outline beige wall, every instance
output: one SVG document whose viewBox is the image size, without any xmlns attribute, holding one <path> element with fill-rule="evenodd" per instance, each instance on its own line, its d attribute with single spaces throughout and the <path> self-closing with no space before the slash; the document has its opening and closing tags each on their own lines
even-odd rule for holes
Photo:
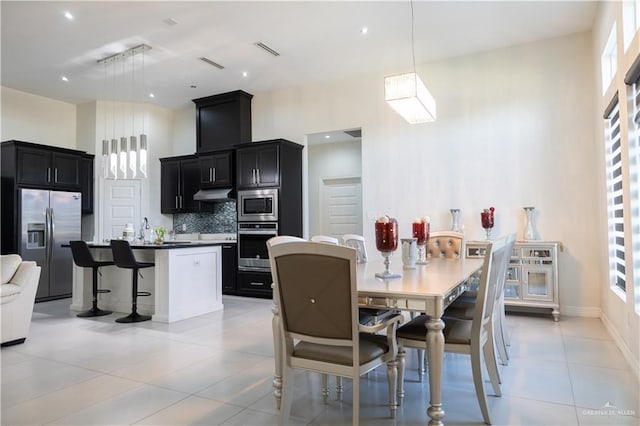
<svg viewBox="0 0 640 426">
<path fill-rule="evenodd" d="M 0 87 L 1 107 L 1 140 L 19 140 L 67 148 L 76 149 L 76 106 L 71 104 L 19 91 L 5 87 Z"/>
<path fill-rule="evenodd" d="M 563 241 L 565 249 L 560 259 L 560 296 L 562 313 L 597 317 L 600 313 L 599 277 L 605 267 L 598 252 L 600 237 L 593 229 L 598 220 L 597 171 L 597 144 L 591 124 L 594 115 L 593 62 L 590 33 L 564 37 L 421 65 L 417 69 L 438 103 L 438 120 L 433 124 L 409 125 L 383 102 L 383 75 L 368 75 L 324 85 L 298 87 L 267 93 L 253 93 L 253 140 L 281 137 L 302 143 L 305 135 L 329 129 L 362 127 L 362 160 L 364 231 L 369 246 L 373 246 L 373 220 L 378 214 L 387 213 L 399 218 L 401 236 L 407 236 L 412 218 L 426 214 L 432 217 L 432 230 L 447 229 L 450 225 L 450 208 L 461 208 L 467 239 L 481 239 L 484 234 L 479 221 L 480 209 L 496 206 L 496 235 L 515 231 L 521 239 L 524 226 L 523 206 L 535 206 L 537 211 L 535 226 L 542 238 Z"/>
</svg>

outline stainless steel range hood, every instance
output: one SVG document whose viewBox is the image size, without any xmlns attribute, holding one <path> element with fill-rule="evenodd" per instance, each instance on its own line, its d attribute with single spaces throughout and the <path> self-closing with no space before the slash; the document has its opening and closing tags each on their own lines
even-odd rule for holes
<svg viewBox="0 0 640 426">
<path fill-rule="evenodd" d="M 223 188 L 219 189 L 203 189 L 199 190 L 195 195 L 194 193 L 193 199 L 197 201 L 211 202 L 226 201 L 235 200 L 235 191 L 231 188 Z"/>
</svg>

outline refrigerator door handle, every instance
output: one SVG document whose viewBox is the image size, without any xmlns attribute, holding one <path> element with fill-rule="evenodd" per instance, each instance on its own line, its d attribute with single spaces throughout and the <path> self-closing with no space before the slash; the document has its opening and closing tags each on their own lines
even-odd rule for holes
<svg viewBox="0 0 640 426">
<path fill-rule="evenodd" d="M 45 208 L 45 258 L 48 265 L 50 258 L 50 243 L 49 241 L 51 236 L 50 221 L 50 211 L 49 207 Z"/>
<path fill-rule="evenodd" d="M 51 206 L 51 208 L 49 208 L 50 212 L 50 227 L 51 231 L 49 241 L 49 246 L 50 258 L 53 258 L 53 251 L 55 240 L 54 242 L 55 228 L 55 219 L 54 210 Z"/>
</svg>

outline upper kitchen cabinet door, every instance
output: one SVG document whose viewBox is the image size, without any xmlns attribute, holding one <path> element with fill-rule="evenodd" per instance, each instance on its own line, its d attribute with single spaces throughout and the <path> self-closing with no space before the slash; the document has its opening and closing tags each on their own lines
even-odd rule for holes
<svg viewBox="0 0 640 426">
<path fill-rule="evenodd" d="M 261 187 L 266 187 L 277 186 L 280 184 L 279 179 L 280 168 L 279 161 L 279 147 L 276 145 L 272 145 L 257 149 L 256 152 L 257 176 L 257 185 Z"/>
<path fill-rule="evenodd" d="M 57 187 L 64 187 L 80 189 L 80 157 L 76 155 L 53 152 L 52 155 L 52 184 Z"/>
<path fill-rule="evenodd" d="M 45 150 L 22 147 L 18 147 L 17 152 L 17 173 L 16 180 L 18 185 L 31 185 L 43 187 L 49 187 L 51 178 L 51 153 Z"/>
<path fill-rule="evenodd" d="M 180 207 L 180 202 L 179 198 L 180 192 L 180 160 L 161 160 L 161 213 L 166 214 L 170 214 L 179 212 Z"/>
<path fill-rule="evenodd" d="M 86 154 L 81 160 L 80 169 L 80 177 L 82 200 L 82 214 L 93 214 L 94 195 L 93 197 L 94 189 L 94 156 L 90 154 Z"/>
<path fill-rule="evenodd" d="M 232 187 L 234 178 L 234 160 L 233 151 L 219 152 L 221 153 L 203 155 L 199 156 L 200 174 L 200 188 Z"/>
<path fill-rule="evenodd" d="M 237 179 L 236 183 L 238 188 L 252 188 L 257 185 L 256 174 L 257 165 L 256 158 L 256 148 L 243 148 L 236 151 L 236 171 Z"/>
<path fill-rule="evenodd" d="M 239 90 L 233 92 L 225 93 L 193 100 L 196 105 L 196 152 L 203 153 L 224 149 L 228 149 L 237 144 L 251 142 L 251 100 L 253 96 L 243 91 Z"/>
<path fill-rule="evenodd" d="M 193 199 L 194 194 L 200 190 L 200 169 L 197 157 L 192 159 L 184 160 L 181 161 L 181 192 L 180 207 L 182 212 L 195 212 L 200 210 L 200 202 Z"/>
</svg>

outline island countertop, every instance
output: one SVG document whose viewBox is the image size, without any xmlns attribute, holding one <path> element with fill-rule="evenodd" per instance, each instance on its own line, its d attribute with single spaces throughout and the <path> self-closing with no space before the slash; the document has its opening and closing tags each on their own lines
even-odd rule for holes
<svg viewBox="0 0 640 426">
<path fill-rule="evenodd" d="M 163 250 L 170 249 L 191 248 L 213 246 L 219 246 L 223 244 L 229 244 L 231 241 L 202 240 L 197 242 L 182 241 L 177 240 L 175 241 L 166 241 L 162 244 L 133 242 L 129 244 L 133 250 Z M 103 242 L 87 242 L 88 247 L 100 249 L 101 248 L 108 249 L 111 247 L 109 243 Z M 63 244 L 62 247 L 70 247 L 70 244 Z"/>
</svg>

